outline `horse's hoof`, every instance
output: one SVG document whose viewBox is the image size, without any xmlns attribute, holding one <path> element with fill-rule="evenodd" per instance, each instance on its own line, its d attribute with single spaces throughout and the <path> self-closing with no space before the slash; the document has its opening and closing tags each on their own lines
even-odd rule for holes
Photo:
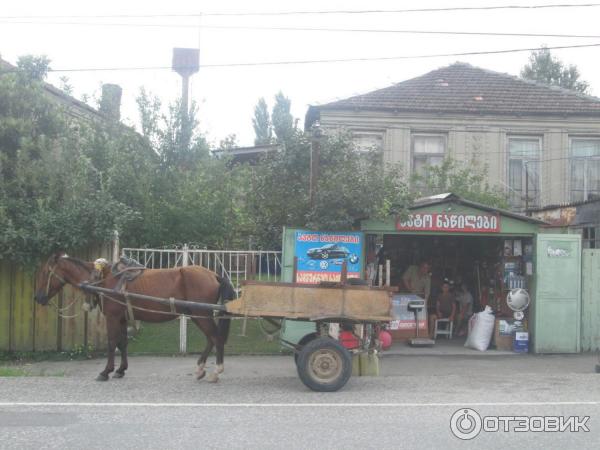
<svg viewBox="0 0 600 450">
<path fill-rule="evenodd" d="M 212 372 L 212 373 L 209 374 L 206 380 L 206 381 L 210 383 L 214 383 L 218 382 L 219 378 L 217 373 Z"/>
<path fill-rule="evenodd" d="M 108 375 L 100 374 L 96 377 L 96 381 L 108 381 L 109 379 Z"/>
<path fill-rule="evenodd" d="M 113 378 L 119 379 L 124 377 L 125 373 L 119 372 L 115 372 L 113 376 Z"/>
<path fill-rule="evenodd" d="M 205 377 L 206 373 L 206 371 L 204 370 L 200 371 L 202 372 L 197 372 L 196 375 L 196 379 L 199 380 L 200 380 Z"/>
</svg>

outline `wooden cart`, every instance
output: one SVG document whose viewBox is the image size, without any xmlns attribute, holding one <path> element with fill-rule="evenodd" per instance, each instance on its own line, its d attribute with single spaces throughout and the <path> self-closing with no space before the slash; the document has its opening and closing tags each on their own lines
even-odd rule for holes
<svg viewBox="0 0 600 450">
<path fill-rule="evenodd" d="M 332 283 L 316 285 L 304 285 L 293 283 L 271 283 L 248 281 L 243 284 L 241 297 L 222 305 L 199 303 L 175 299 L 167 299 L 131 293 L 118 292 L 89 285 L 81 285 L 83 289 L 93 292 L 123 295 L 152 301 L 163 304 L 183 306 L 191 311 L 206 310 L 225 312 L 233 316 L 262 318 L 279 327 L 282 320 L 307 320 L 316 322 L 316 332 L 312 339 L 298 344 L 286 343 L 293 348 L 299 377 L 306 386 L 316 391 L 337 391 L 346 384 L 352 373 L 352 353 L 329 335 L 329 326 L 333 323 L 344 325 L 362 325 L 359 340 L 359 347 L 351 351 L 355 353 L 372 352 L 377 348 L 377 338 L 380 324 L 391 321 L 391 304 L 392 288 L 363 286 L 344 283 Z"/>
</svg>

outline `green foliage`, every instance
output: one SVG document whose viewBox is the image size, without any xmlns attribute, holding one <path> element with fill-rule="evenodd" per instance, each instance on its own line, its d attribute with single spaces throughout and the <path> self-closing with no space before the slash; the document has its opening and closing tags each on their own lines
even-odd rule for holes
<svg viewBox="0 0 600 450">
<path fill-rule="evenodd" d="M 108 240 L 113 230 L 118 229 L 134 217 L 135 213 L 110 194 L 103 182 L 102 175 L 93 164 L 87 152 L 94 135 L 90 126 L 75 119 L 49 98 L 43 87 L 43 66 L 47 67 L 47 59 L 20 58 L 23 71 L 0 76 L 0 258 L 21 262 L 29 261 L 59 248 L 77 248 Z"/>
<path fill-rule="evenodd" d="M 494 207 L 503 208 L 508 208 L 508 200 L 505 193 L 501 189 L 490 186 L 487 180 L 487 167 L 481 165 L 474 159 L 466 163 L 461 163 L 447 157 L 440 166 L 427 166 L 423 174 L 413 174 L 411 178 L 411 184 L 415 193 L 418 197 L 450 192 L 469 200 Z"/>
<path fill-rule="evenodd" d="M 285 96 L 281 91 L 275 95 L 275 102 L 272 113 L 272 123 L 274 132 L 278 142 L 285 142 L 291 138 L 295 131 L 294 123 L 294 119 L 291 113 L 291 100 Z"/>
<path fill-rule="evenodd" d="M 40 81 L 45 79 L 50 68 L 50 60 L 45 56 L 39 56 L 27 55 L 18 58 L 17 65 L 19 76 L 30 81 L 36 80 Z"/>
<path fill-rule="evenodd" d="M 109 240 L 117 229 L 124 245 L 156 247 L 185 242 L 208 248 L 245 248 L 251 236 L 255 245 L 265 249 L 280 248 L 282 227 L 287 226 L 314 229 L 347 230 L 356 228 L 357 220 L 368 217 L 381 218 L 404 213 L 415 195 L 450 191 L 470 199 L 495 206 L 505 206 L 505 198 L 486 184 L 485 169 L 473 170 L 473 164 L 463 167 L 449 159 L 439 168 L 430 168 L 425 178 L 413 182 L 422 188 L 421 192 L 412 192 L 400 168 L 384 163 L 379 151 L 362 152 L 354 147 L 350 134 L 331 134 L 320 139 L 319 173 L 314 201 L 309 201 L 309 186 L 312 137 L 296 129 L 290 110 L 290 100 L 279 92 L 271 119 L 281 149 L 267 154 L 255 165 L 233 165 L 229 157 L 216 158 L 211 155 L 207 142 L 198 131 L 195 104 L 186 115 L 177 102 L 164 109 L 157 98 L 142 89 L 137 99 L 141 120 L 142 136 L 117 122 L 92 119 L 76 119 L 48 96 L 42 80 L 48 66 L 48 60 L 29 57 L 22 60 L 22 70 L 0 76 L 0 258 L 26 263 L 57 249 L 77 249 Z M 237 144 L 232 134 L 220 143 L 221 149 L 230 149 Z M 268 124 L 266 104 L 256 108 Z M 270 137 L 269 126 L 263 137 Z"/>
<path fill-rule="evenodd" d="M 521 77 L 527 79 L 551 85 L 554 85 L 569 89 L 585 94 L 588 92 L 589 87 L 588 83 L 580 79 L 580 73 L 575 65 L 566 65 L 557 58 L 552 55 L 549 49 L 545 48 L 541 50 L 532 52 L 529 58 L 529 63 L 522 68 L 521 73 Z"/>
<path fill-rule="evenodd" d="M 355 229 L 358 219 L 370 217 L 381 217 L 402 212 L 410 203 L 410 194 L 398 167 L 384 166 L 381 154 L 377 152 L 361 153 L 355 149 L 349 135 L 341 133 L 323 137 L 320 143 L 320 158 L 316 200 L 312 206 L 309 200 L 309 184 L 311 141 L 309 137 L 301 133 L 297 133 L 285 142 L 284 149 L 277 153 L 268 155 L 257 165 L 250 169 L 248 174 L 249 184 L 244 203 L 254 236 L 263 248 L 280 248 L 282 226 L 316 229 L 343 230 Z"/>
<path fill-rule="evenodd" d="M 273 133 L 271 120 L 266 102 L 264 98 L 260 98 L 254 110 L 254 117 L 252 121 L 255 134 L 255 145 L 262 145 L 271 144 L 273 137 Z"/>
</svg>

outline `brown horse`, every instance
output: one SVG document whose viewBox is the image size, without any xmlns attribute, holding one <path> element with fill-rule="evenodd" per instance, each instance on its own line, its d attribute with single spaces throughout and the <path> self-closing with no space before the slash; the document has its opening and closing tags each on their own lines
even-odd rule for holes
<svg viewBox="0 0 600 450">
<path fill-rule="evenodd" d="M 202 303 L 215 304 L 235 298 L 235 293 L 229 281 L 218 276 L 213 272 L 197 265 L 179 268 L 167 269 L 145 269 L 143 273 L 133 280 L 126 283 L 125 289 L 128 292 L 165 298 L 173 298 Z M 174 310 L 169 306 L 146 300 L 130 298 L 131 309 L 127 307 L 126 301 L 123 295 L 109 295 L 99 294 L 101 309 L 106 319 L 108 346 L 108 360 L 105 368 L 97 377 L 97 381 L 106 381 L 110 373 L 114 371 L 115 348 L 119 348 L 121 355 L 121 363 L 112 378 L 122 378 L 128 366 L 127 357 L 127 327 L 128 309 L 133 312 L 134 319 L 149 322 L 163 322 L 175 319 L 181 314 L 193 314 L 188 308 L 174 305 Z M 50 257 L 37 274 L 35 300 L 43 306 L 67 284 L 77 287 L 82 283 L 98 280 L 96 286 L 114 290 L 120 280 L 105 269 L 99 278 L 93 263 L 70 257 L 63 253 L 56 253 Z M 211 382 L 217 382 L 219 373 L 223 373 L 224 346 L 228 337 L 230 320 L 222 319 L 216 324 L 211 311 L 194 312 L 192 320 L 207 337 L 206 347 L 198 360 L 197 379 L 203 378 L 205 374 L 205 365 L 212 348 L 216 346 L 216 370 L 206 378 Z"/>
</svg>

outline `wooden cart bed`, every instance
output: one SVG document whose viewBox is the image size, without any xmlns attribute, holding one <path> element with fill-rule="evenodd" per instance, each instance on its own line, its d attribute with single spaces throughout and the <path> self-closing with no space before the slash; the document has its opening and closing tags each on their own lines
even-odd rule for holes
<svg viewBox="0 0 600 450">
<path fill-rule="evenodd" d="M 271 283 L 248 281 L 243 284 L 241 297 L 226 304 L 227 312 L 238 315 L 254 317 L 280 317 L 290 319 L 304 319 L 311 320 L 332 319 L 379 322 L 391 321 L 391 301 L 392 291 L 388 288 L 376 288 L 365 286 L 339 285 L 326 286 L 320 285 L 303 285 L 292 283 Z"/>
</svg>

